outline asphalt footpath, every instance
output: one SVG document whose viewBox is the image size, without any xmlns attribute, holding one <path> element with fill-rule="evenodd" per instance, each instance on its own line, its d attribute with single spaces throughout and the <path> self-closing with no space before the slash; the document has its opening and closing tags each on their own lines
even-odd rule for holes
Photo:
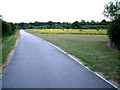
<svg viewBox="0 0 120 90">
<path fill-rule="evenodd" d="M 11 61 L 7 67 L 2 77 L 2 88 L 109 88 L 113 89 L 116 87 L 114 87 L 110 84 L 104 80 L 102 79 L 92 72 L 84 67 L 84 66 L 80 64 L 65 54 L 50 44 L 46 41 L 38 37 L 24 31 L 25 30 L 20 30 L 21 37 L 18 43 L 18 45 Z"/>
</svg>

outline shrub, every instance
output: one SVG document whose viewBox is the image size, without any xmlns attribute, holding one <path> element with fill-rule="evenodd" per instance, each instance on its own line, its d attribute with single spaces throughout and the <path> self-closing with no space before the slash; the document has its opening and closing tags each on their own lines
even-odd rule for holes
<svg viewBox="0 0 120 90">
<path fill-rule="evenodd" d="M 111 41 L 111 42 L 115 43 L 116 46 L 114 47 L 118 47 L 116 48 L 120 49 L 120 17 L 117 19 L 112 21 L 108 26 L 108 32 L 107 33 Z"/>
<path fill-rule="evenodd" d="M 2 36 L 4 37 L 5 36 L 6 37 L 12 34 L 12 28 L 10 24 L 4 21 L 2 23 Z"/>
</svg>

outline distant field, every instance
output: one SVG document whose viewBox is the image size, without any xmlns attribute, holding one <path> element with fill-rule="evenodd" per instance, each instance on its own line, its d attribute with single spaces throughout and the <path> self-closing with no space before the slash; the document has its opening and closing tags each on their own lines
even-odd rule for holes
<svg viewBox="0 0 120 90">
<path fill-rule="evenodd" d="M 100 29 L 96 30 L 98 29 L 29 29 L 30 31 L 44 34 L 99 34 L 106 35 L 107 34 L 107 30 Z"/>
<path fill-rule="evenodd" d="M 40 34 L 39 31 L 31 30 L 27 30 L 27 32 L 29 32 L 48 41 L 63 49 L 65 51 L 77 57 L 82 60 L 82 61 L 86 63 L 85 65 L 89 67 L 90 69 L 94 71 L 101 72 L 105 75 L 105 78 L 109 80 L 113 80 L 120 83 L 119 78 L 120 74 L 119 70 L 120 62 L 117 60 L 120 60 L 120 54 L 118 54 L 118 52 L 113 50 L 108 47 L 107 48 L 108 37 L 105 35 L 87 35 L 71 34 Z"/>
</svg>

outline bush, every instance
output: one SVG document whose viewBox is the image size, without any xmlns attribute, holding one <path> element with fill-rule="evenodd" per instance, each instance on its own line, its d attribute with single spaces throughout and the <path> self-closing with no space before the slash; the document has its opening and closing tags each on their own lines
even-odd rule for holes
<svg viewBox="0 0 120 90">
<path fill-rule="evenodd" d="M 12 28 L 10 24 L 4 21 L 2 23 L 2 36 L 4 37 L 5 36 L 6 37 L 12 34 Z"/>
<path fill-rule="evenodd" d="M 112 21 L 108 26 L 108 32 L 107 32 L 109 37 L 112 43 L 113 42 L 115 44 L 115 48 L 116 46 L 119 50 L 120 48 L 120 17 L 117 19 Z"/>
<path fill-rule="evenodd" d="M 16 26 L 15 24 L 11 23 L 10 23 L 12 30 L 12 32 L 15 32 Z"/>
<path fill-rule="evenodd" d="M 19 29 L 19 27 L 12 23 L 7 23 L 9 22 L 2 21 L 2 37 L 7 37 L 13 34 L 14 34 L 16 29 Z"/>
<path fill-rule="evenodd" d="M 69 26 L 73 29 L 81 29 L 81 26 L 79 22 L 78 21 L 76 21 L 74 22 Z"/>
</svg>

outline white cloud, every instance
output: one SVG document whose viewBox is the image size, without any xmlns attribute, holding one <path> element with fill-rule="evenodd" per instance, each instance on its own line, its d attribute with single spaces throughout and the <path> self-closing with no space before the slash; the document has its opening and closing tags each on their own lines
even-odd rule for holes
<svg viewBox="0 0 120 90">
<path fill-rule="evenodd" d="M 3 0 L 1 1 L 0 10 L 0 14 L 2 14 L 4 19 L 3 20 L 11 22 L 26 22 L 43 21 L 57 21 L 64 22 L 62 21 L 70 22 L 77 21 L 81 21 L 81 19 L 88 21 L 92 20 L 92 19 L 96 21 L 100 21 L 105 18 L 102 13 L 104 8 L 104 4 L 108 3 L 111 0 Z"/>
</svg>

